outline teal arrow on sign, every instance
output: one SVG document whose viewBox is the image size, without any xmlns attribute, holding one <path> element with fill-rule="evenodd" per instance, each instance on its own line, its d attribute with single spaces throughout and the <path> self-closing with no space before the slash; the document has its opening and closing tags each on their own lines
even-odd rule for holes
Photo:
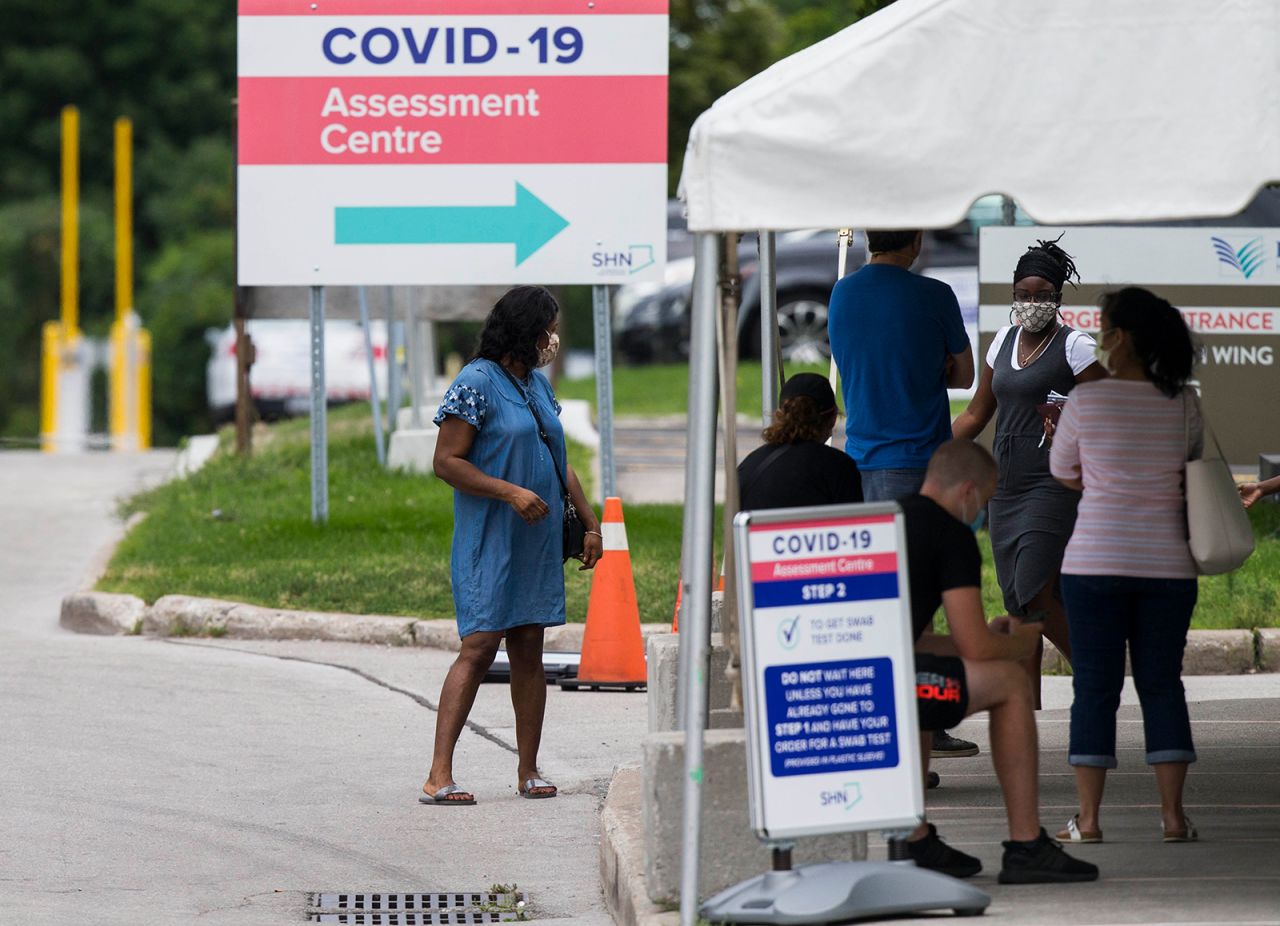
<svg viewBox="0 0 1280 926">
<path fill-rule="evenodd" d="M 510 206 L 375 206 L 335 208 L 335 244 L 514 244 L 517 267 L 569 225 L 568 221 L 518 182 L 515 186 L 515 204 Z"/>
</svg>

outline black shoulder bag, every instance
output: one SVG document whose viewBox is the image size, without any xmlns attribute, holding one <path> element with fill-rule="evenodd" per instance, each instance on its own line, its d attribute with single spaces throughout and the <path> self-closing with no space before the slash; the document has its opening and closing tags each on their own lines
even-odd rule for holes
<svg viewBox="0 0 1280 926">
<path fill-rule="evenodd" d="M 500 364 L 498 364 L 517 391 L 525 400 L 541 439 L 547 447 L 562 491 L 564 506 L 564 512 L 562 538 L 562 553 L 563 561 L 581 556 L 585 548 L 585 527 L 570 496 L 565 476 L 561 472 L 556 457 L 555 451 L 537 412 L 534 400 L 520 385 L 513 375 Z"/>
</svg>

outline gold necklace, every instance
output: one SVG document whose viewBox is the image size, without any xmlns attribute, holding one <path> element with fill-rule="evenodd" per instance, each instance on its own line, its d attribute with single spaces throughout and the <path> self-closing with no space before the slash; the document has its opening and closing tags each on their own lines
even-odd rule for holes
<svg viewBox="0 0 1280 926">
<path fill-rule="evenodd" d="M 1017 340 L 1018 346 L 1019 364 L 1020 368 L 1025 368 L 1041 355 L 1055 338 L 1061 326 L 1055 326 L 1052 334 L 1042 340 L 1038 347 L 1033 350 L 1029 356 L 1024 359 L 1022 355 L 1023 344 L 1022 331 L 1020 331 Z"/>
</svg>

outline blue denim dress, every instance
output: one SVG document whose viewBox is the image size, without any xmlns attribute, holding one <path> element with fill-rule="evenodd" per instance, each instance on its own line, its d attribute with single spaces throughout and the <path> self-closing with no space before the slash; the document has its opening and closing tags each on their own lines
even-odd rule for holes
<svg viewBox="0 0 1280 926">
<path fill-rule="evenodd" d="M 559 419 L 560 408 L 547 378 L 535 370 L 518 388 L 495 361 L 478 359 L 468 363 L 448 389 L 433 421 L 438 425 L 451 414 L 478 429 L 467 459 L 484 473 L 533 491 L 546 502 L 550 514 L 534 524 L 527 524 L 507 503 L 455 491 L 451 577 L 459 634 L 502 631 L 525 624 L 560 625 L 566 622 L 562 559 L 563 499 L 552 457 L 538 433 L 528 402 L 533 401 L 556 454 L 555 465 L 567 474 L 564 435 Z"/>
</svg>

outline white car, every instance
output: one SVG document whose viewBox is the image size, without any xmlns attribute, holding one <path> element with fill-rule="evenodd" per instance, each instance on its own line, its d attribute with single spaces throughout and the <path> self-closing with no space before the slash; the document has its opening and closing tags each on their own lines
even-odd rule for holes
<svg viewBox="0 0 1280 926">
<path fill-rule="evenodd" d="M 257 356 L 250 370 L 250 391 L 259 415 L 266 419 L 307 414 L 309 410 L 310 380 L 310 323 L 306 320 L 280 319 L 253 319 L 246 323 Z M 328 404 L 369 400 L 370 388 L 364 328 L 356 321 L 332 320 L 325 323 L 325 379 Z M 235 327 L 219 330 L 211 329 L 207 336 L 212 349 L 207 368 L 207 393 L 210 410 L 216 422 L 234 417 L 236 364 Z M 370 326 L 379 396 L 385 402 L 387 383 L 387 330 L 384 322 L 374 320 Z"/>
</svg>

